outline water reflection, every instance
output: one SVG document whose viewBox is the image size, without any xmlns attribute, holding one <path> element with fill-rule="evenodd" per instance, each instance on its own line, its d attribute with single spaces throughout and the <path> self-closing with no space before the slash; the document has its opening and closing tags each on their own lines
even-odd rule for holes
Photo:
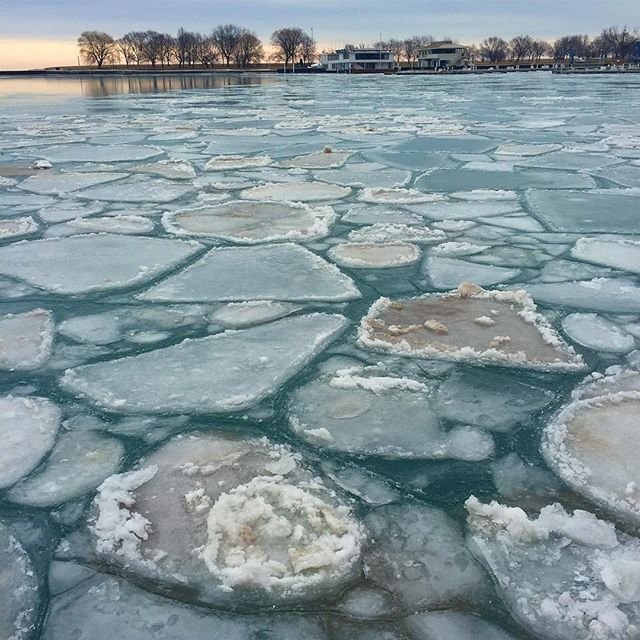
<svg viewBox="0 0 640 640">
<path fill-rule="evenodd" d="M 171 74 L 116 76 L 81 76 L 75 77 L 61 76 L 39 77 L 0 77 L 0 96 L 28 96 L 28 95 L 103 97 L 118 95 L 160 93 L 172 91 L 214 89 L 232 86 L 255 85 L 267 84 L 276 81 L 276 76 L 269 74 Z"/>
</svg>

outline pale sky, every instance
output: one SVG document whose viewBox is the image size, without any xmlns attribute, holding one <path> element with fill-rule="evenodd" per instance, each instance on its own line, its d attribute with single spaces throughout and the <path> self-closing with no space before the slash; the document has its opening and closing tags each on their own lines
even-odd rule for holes
<svg viewBox="0 0 640 640">
<path fill-rule="evenodd" d="M 612 24 L 640 26 L 640 0 L 424 0 L 407 0 L 397 3 L 386 0 L 105 0 L 98 2 L 71 0 L 0 0 L 0 70 L 76 64 L 75 40 L 82 30 L 102 30 L 118 38 L 128 31 L 150 29 L 173 33 L 181 26 L 189 30 L 210 31 L 216 24 L 232 22 L 253 30 L 266 42 L 274 29 L 285 26 L 297 26 L 309 31 L 313 28 L 315 40 L 323 47 L 339 46 L 347 42 L 357 44 L 377 41 L 381 32 L 383 38 L 428 34 L 438 37 L 450 37 L 466 43 L 477 42 L 490 35 L 497 35 L 508 39 L 520 33 L 551 39 L 563 34 L 584 33 L 595 35 L 603 28 Z"/>
</svg>

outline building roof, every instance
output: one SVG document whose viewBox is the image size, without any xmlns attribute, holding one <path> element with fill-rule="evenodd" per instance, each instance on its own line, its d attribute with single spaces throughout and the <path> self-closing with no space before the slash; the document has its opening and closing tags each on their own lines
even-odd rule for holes
<svg viewBox="0 0 640 640">
<path fill-rule="evenodd" d="M 449 40 L 444 41 L 439 41 L 431 42 L 420 47 L 421 50 L 424 49 L 451 48 L 468 48 L 468 46 L 460 43 Z"/>
</svg>

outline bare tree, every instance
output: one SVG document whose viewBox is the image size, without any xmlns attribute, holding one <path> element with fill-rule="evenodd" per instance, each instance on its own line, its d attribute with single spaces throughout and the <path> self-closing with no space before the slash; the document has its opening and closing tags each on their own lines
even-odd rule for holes
<svg viewBox="0 0 640 640">
<path fill-rule="evenodd" d="M 116 41 L 116 48 L 120 56 L 124 61 L 126 66 L 129 67 L 132 62 L 137 62 L 137 51 L 135 43 L 130 37 L 130 33 L 126 35 Z"/>
<path fill-rule="evenodd" d="M 564 36 L 555 41 L 553 45 L 553 57 L 556 62 L 563 62 L 567 60 L 572 61 L 576 58 L 584 58 L 588 57 L 590 50 L 590 41 L 588 35 L 571 35 L 569 36 Z"/>
<path fill-rule="evenodd" d="M 234 24 L 218 25 L 213 31 L 211 35 L 211 39 L 213 46 L 221 59 L 225 62 L 226 66 L 230 66 L 231 60 L 234 58 L 235 52 L 243 32 L 242 28 Z"/>
<path fill-rule="evenodd" d="M 299 52 L 300 58 L 303 64 L 308 65 L 313 64 L 317 59 L 316 45 L 313 39 L 305 33 L 299 48 Z"/>
<path fill-rule="evenodd" d="M 632 55 L 640 38 L 639 34 L 637 29 L 633 30 L 629 30 L 626 25 L 621 28 L 616 26 L 612 26 L 604 30 L 601 37 L 610 45 L 612 52 L 616 59 L 623 61 L 629 59 Z"/>
<path fill-rule="evenodd" d="M 192 67 L 197 61 L 206 68 L 213 66 L 218 60 L 217 51 L 212 38 L 213 37 L 200 35 L 198 32 L 195 36 L 195 42 L 193 50 L 191 54 L 193 58 Z"/>
<path fill-rule="evenodd" d="M 290 62 L 294 62 L 307 34 L 301 28 L 282 28 L 273 32 L 271 39 L 271 43 L 275 50 L 274 54 L 275 58 L 284 62 L 285 66 Z"/>
<path fill-rule="evenodd" d="M 181 69 L 188 65 L 192 66 L 195 62 L 195 50 L 197 46 L 198 36 L 196 33 L 187 31 L 182 27 L 178 30 L 175 42 L 175 53 L 178 64 Z"/>
<path fill-rule="evenodd" d="M 532 37 L 528 35 L 519 35 L 510 40 L 509 47 L 513 61 L 518 63 L 530 56 L 533 43 L 534 42 Z"/>
<path fill-rule="evenodd" d="M 590 46 L 589 57 L 604 61 L 612 55 L 614 51 L 612 43 L 602 35 L 592 40 Z"/>
<path fill-rule="evenodd" d="M 84 31 L 79 37 L 77 42 L 81 57 L 86 63 L 91 65 L 95 64 L 98 68 L 102 68 L 104 63 L 112 61 L 116 53 L 116 44 L 113 38 L 107 33 L 95 31 Z"/>
<path fill-rule="evenodd" d="M 256 34 L 248 30 L 244 30 L 238 43 L 234 56 L 234 62 L 238 68 L 245 68 L 252 64 L 261 62 L 264 55 L 262 44 Z"/>
<path fill-rule="evenodd" d="M 532 41 L 530 50 L 529 55 L 531 62 L 539 66 L 542 58 L 545 55 L 549 52 L 551 48 L 548 42 L 540 39 Z"/>
<path fill-rule="evenodd" d="M 509 45 L 505 40 L 496 36 L 485 39 L 480 45 L 479 50 L 481 57 L 491 63 L 498 64 L 502 62 L 506 59 Z"/>
<path fill-rule="evenodd" d="M 425 36 L 413 36 L 403 40 L 403 55 L 406 61 L 413 66 L 414 63 L 417 62 L 419 50 L 430 40 L 425 39 Z"/>
</svg>

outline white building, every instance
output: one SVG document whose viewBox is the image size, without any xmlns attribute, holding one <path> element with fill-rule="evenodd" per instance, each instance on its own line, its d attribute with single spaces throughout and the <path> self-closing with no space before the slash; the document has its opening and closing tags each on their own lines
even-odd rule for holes
<svg viewBox="0 0 640 640">
<path fill-rule="evenodd" d="M 329 71 L 342 72 L 364 72 L 387 71 L 393 70 L 396 66 L 393 51 L 374 48 L 355 48 L 353 49 L 339 49 L 332 53 L 325 53 L 321 54 L 320 59 L 321 64 Z"/>
<path fill-rule="evenodd" d="M 469 47 L 451 41 L 442 41 L 440 42 L 433 42 L 421 48 L 418 53 L 418 62 L 420 68 L 431 69 L 458 68 L 462 68 L 466 66 L 469 56 Z"/>
</svg>

